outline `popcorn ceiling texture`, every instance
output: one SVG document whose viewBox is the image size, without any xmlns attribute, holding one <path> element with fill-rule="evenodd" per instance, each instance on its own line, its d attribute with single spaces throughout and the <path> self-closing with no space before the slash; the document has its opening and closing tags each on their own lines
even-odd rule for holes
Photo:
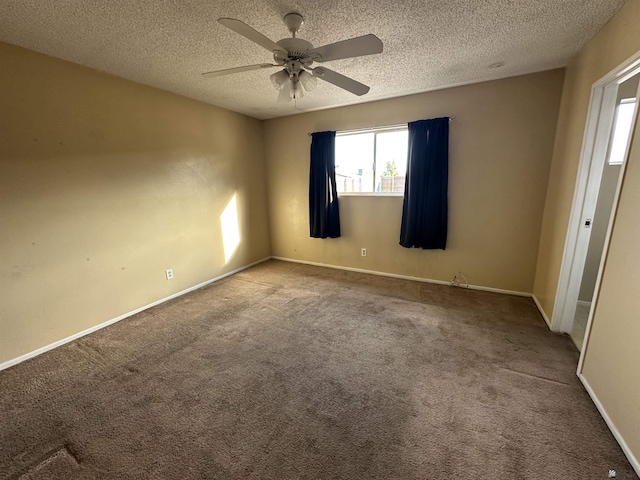
<svg viewBox="0 0 640 480">
<path fill-rule="evenodd" d="M 336 0 L 296 1 L 285 3 L 265 0 L 243 1 L 217 0 L 109 0 L 3 0 L 0 4 L 0 40 L 262 119 L 416 93 L 455 85 L 489 80 L 561 67 L 622 7 L 626 0 L 416 0 L 393 2 L 385 0 L 356 0 L 341 2 Z M 220 17 L 239 18 L 275 41 L 290 36 L 281 18 L 290 11 L 300 12 L 306 19 L 298 36 L 318 46 L 369 33 L 375 34 L 384 42 L 383 54 L 327 63 L 328 67 L 370 86 L 369 95 L 357 97 L 325 82 L 318 82 L 318 87 L 296 103 L 276 104 L 277 93 L 269 80 L 270 71 L 252 71 L 214 79 L 202 79 L 201 72 L 272 61 L 270 53 L 215 22 Z M 505 61 L 503 69 L 487 69 L 489 64 Z"/>
</svg>

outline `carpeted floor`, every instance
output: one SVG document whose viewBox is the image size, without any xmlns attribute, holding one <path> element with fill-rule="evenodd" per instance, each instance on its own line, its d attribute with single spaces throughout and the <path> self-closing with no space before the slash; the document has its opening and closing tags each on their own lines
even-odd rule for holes
<svg viewBox="0 0 640 480">
<path fill-rule="evenodd" d="M 609 468 L 617 470 L 618 478 L 637 478 L 575 375 L 578 353 L 568 337 L 551 334 L 530 299 L 271 261 L 149 310 L 0 373 L 0 478 L 307 479 L 606 479 Z"/>
</svg>

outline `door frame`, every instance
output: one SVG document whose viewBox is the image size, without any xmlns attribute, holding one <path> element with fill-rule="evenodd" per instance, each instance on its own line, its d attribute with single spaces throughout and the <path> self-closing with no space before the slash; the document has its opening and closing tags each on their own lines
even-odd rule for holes
<svg viewBox="0 0 640 480">
<path fill-rule="evenodd" d="M 569 333 L 573 324 L 582 276 L 585 264 L 591 229 L 583 227 L 587 219 L 593 219 L 615 113 L 618 85 L 640 72 L 640 51 L 594 83 L 592 88 L 581 152 L 575 189 L 554 307 L 552 314 L 551 330 L 561 332 Z M 626 159 L 621 167 L 617 186 L 593 296 L 578 368 L 580 373 L 598 296 L 604 262 L 608 248 L 622 183 L 627 163 Z M 639 109 L 637 106 L 632 123 L 635 127 Z M 629 153 L 629 145 L 627 145 L 625 160 Z"/>
</svg>

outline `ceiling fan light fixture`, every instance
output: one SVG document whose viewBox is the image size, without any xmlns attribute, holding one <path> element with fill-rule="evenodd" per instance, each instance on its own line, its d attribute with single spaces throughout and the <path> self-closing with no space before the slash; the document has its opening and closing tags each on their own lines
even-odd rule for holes
<svg viewBox="0 0 640 480">
<path fill-rule="evenodd" d="M 306 71 L 301 71 L 298 77 L 299 82 L 305 90 L 309 92 L 313 90 L 317 83 L 317 78 L 312 75 Z"/>
<path fill-rule="evenodd" d="M 322 67 L 310 68 L 314 62 L 320 63 L 381 53 L 383 49 L 382 41 L 373 34 L 363 35 L 315 48 L 309 41 L 297 38 L 297 32 L 305 20 L 299 13 L 291 12 L 284 17 L 284 22 L 292 34 L 292 38 L 287 38 L 274 42 L 247 24 L 237 19 L 223 17 L 218 19 L 218 23 L 269 51 L 273 56 L 274 63 L 265 63 L 232 68 L 202 73 L 205 78 L 214 78 L 230 74 L 276 67 L 279 71 L 269 77 L 273 85 L 279 91 L 278 102 L 286 102 L 303 97 L 305 93 L 314 89 L 318 78 L 337 87 L 359 96 L 369 93 L 370 87 L 332 70 Z"/>
<path fill-rule="evenodd" d="M 280 90 L 277 100 L 278 103 L 285 103 L 291 101 L 292 97 L 292 88 L 291 86 L 292 82 L 288 81 L 287 81 Z"/>
<path fill-rule="evenodd" d="M 293 81 L 292 84 L 291 94 L 293 99 L 298 99 L 303 98 L 304 94 L 304 90 L 302 86 L 299 81 Z"/>
<path fill-rule="evenodd" d="M 284 85 L 289 81 L 289 75 L 288 70 L 284 69 L 271 75 L 270 78 L 273 85 L 277 90 L 281 90 Z"/>
</svg>

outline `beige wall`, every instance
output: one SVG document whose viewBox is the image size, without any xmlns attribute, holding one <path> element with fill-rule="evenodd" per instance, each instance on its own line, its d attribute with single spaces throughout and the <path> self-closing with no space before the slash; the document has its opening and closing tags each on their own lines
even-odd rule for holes
<svg viewBox="0 0 640 480">
<path fill-rule="evenodd" d="M 640 362 L 640 299 L 637 293 L 637 279 L 640 274 L 640 251 L 637 246 L 640 235 L 640 144 L 636 130 L 623 183 L 611 240 L 607 255 L 590 335 L 585 341 L 585 356 L 582 374 L 590 386 L 637 461 L 640 457 L 640 376 L 638 369 Z M 545 209 L 534 292 L 548 314 L 552 313 L 574 189 L 587 111 L 592 84 L 640 50 L 640 0 L 630 0 L 613 19 L 590 41 L 567 68 Z"/>
<path fill-rule="evenodd" d="M 260 121 L 9 45 L 0 44 L 0 258 L 0 363 L 14 358 L 266 256 L 270 254 L 264 179 L 263 133 Z M 234 194 L 237 198 L 240 245 L 227 263 L 223 249 L 220 215 Z M 167 282 L 163 270 L 174 269 L 175 279 Z"/>
<path fill-rule="evenodd" d="M 265 122 L 265 140 L 269 187 L 269 209 L 273 255 L 294 259 L 448 281 L 461 269 L 472 284 L 523 292 L 532 291 L 541 220 L 563 77 L 562 69 L 536 74 L 271 120 Z M 398 246 L 402 207 L 402 197 L 340 197 L 342 238 L 322 240 L 310 238 L 308 222 L 309 131 L 341 130 L 401 123 L 413 120 L 455 115 L 450 134 L 449 231 L 447 251 L 426 251 Z M 360 247 L 368 248 L 368 257 L 360 257 Z"/>
<path fill-rule="evenodd" d="M 548 317 L 552 316 L 575 187 L 578 166 L 592 84 L 602 77 L 640 49 L 640 0 L 629 0 L 617 14 L 585 47 L 567 68 L 563 90 L 544 213 L 535 278 L 534 292 Z"/>
<path fill-rule="evenodd" d="M 637 244 L 640 237 L 640 132 L 636 122 L 636 131 L 628 161 L 599 294 L 596 304 L 591 333 L 587 341 L 582 373 L 600 401 L 636 459 L 636 469 L 640 469 L 640 392 L 640 299 L 637 280 L 640 273 L 640 249 Z"/>
</svg>

